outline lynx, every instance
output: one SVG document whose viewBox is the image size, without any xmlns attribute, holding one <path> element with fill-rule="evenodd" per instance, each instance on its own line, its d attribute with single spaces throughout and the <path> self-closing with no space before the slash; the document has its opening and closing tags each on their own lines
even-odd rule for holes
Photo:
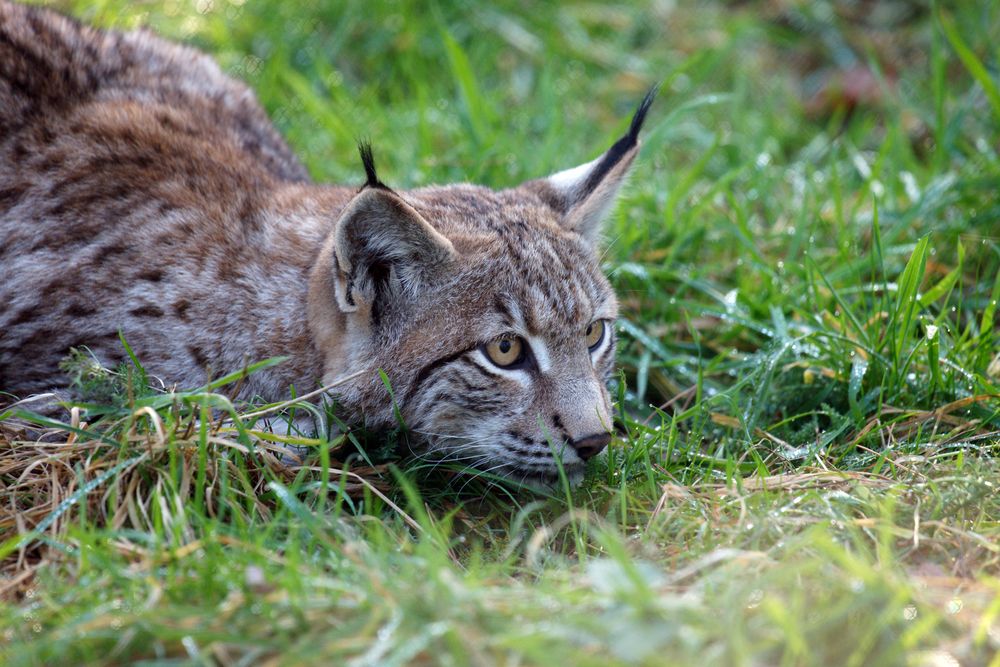
<svg viewBox="0 0 1000 667">
<path fill-rule="evenodd" d="M 0 390 L 16 397 L 48 392 L 71 402 L 75 393 L 58 365 L 72 348 L 88 350 L 106 366 L 123 361 L 120 330 L 151 373 L 170 386 L 192 387 L 253 361 L 284 355 L 288 361 L 249 376 L 239 398 L 275 401 L 349 377 L 333 390 L 347 420 L 377 429 L 395 426 L 397 409 L 423 454 L 528 483 L 551 484 L 562 471 L 574 482 L 582 476 L 585 461 L 607 446 L 613 425 L 607 383 L 614 369 L 617 301 L 597 262 L 601 226 L 638 151 L 638 135 L 655 91 L 640 104 L 625 135 L 594 161 L 501 191 L 464 183 L 397 191 L 379 181 L 370 147 L 360 146 L 366 182 L 358 187 L 314 184 L 245 85 L 230 78 L 206 55 L 143 31 L 99 31 L 56 13 L 0 0 Z"/>
</svg>

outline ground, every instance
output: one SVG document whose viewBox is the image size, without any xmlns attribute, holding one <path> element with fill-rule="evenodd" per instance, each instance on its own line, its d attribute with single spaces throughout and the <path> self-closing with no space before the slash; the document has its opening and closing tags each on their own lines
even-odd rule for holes
<svg viewBox="0 0 1000 667">
<path fill-rule="evenodd" d="M 249 83 L 317 180 L 361 183 L 354 142 L 368 136 L 378 148 L 382 179 L 398 188 L 463 179 L 503 187 L 592 159 L 619 135 L 648 86 L 662 83 L 631 183 L 613 216 L 604 263 L 622 300 L 618 436 L 579 489 L 534 496 L 400 459 L 386 437 L 331 442 L 294 438 L 312 450 L 303 468 L 284 466 L 266 451 L 268 437 L 211 415 L 246 416 L 269 406 L 230 405 L 226 380 L 175 396 L 147 395 L 138 360 L 112 375 L 87 367 L 85 356 L 67 362 L 106 412 L 96 426 L 69 412 L 58 425 L 21 411 L 0 413 L 0 597 L 0 655 L 4 664 L 304 664 L 841 665 L 1000 665 L 1000 325 L 996 314 L 1000 287 L 1000 4 L 989 2 L 828 1 L 561 3 L 280 2 L 69 0 L 58 6 L 88 22 L 117 27 L 147 26 L 211 52 L 225 69 Z M 28 438 L 29 423 L 54 429 L 44 443 Z"/>
</svg>

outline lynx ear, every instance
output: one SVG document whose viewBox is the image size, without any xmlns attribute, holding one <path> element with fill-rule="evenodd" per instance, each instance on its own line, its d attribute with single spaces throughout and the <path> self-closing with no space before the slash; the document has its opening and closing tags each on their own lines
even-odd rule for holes
<svg viewBox="0 0 1000 667">
<path fill-rule="evenodd" d="M 628 132 L 600 157 L 582 165 L 553 174 L 547 178 L 526 184 L 563 215 L 563 226 L 576 231 L 591 243 L 595 243 L 599 237 L 603 221 L 614 202 L 619 190 L 638 151 L 638 135 L 658 88 L 653 86 L 648 92 L 633 116 Z"/>
<path fill-rule="evenodd" d="M 334 252 L 337 268 L 335 286 L 338 305 L 344 312 L 353 312 L 363 308 L 369 310 L 375 325 L 388 307 L 401 298 L 412 297 L 431 275 L 456 254 L 450 241 L 436 230 L 412 207 L 377 179 L 369 146 L 361 145 L 361 151 L 369 181 L 347 206 L 334 228 Z"/>
</svg>

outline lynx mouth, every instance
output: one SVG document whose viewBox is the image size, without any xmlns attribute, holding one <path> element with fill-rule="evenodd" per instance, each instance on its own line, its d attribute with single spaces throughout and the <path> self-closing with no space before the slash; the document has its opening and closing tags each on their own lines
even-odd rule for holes
<svg viewBox="0 0 1000 667">
<path fill-rule="evenodd" d="M 557 467 L 549 471 L 535 471 L 529 470 L 509 476 L 509 480 L 520 486 L 536 490 L 549 491 L 559 488 L 564 478 L 571 488 L 577 485 L 583 480 L 586 467 L 584 463 L 563 463 L 561 472 Z"/>
<path fill-rule="evenodd" d="M 425 462 L 432 468 L 442 464 L 466 478 L 478 478 L 515 487 L 523 487 L 535 490 L 550 491 L 561 486 L 564 479 L 573 487 L 582 481 L 586 468 L 586 462 L 582 460 L 567 460 L 566 451 L 572 451 L 571 444 L 565 441 L 561 446 L 550 445 L 544 449 L 540 447 L 530 450 L 502 438 L 488 441 L 495 446 L 484 446 L 484 439 L 469 439 L 462 436 L 440 435 L 430 437 L 417 431 L 424 438 L 410 443 L 409 453 L 418 460 Z"/>
<path fill-rule="evenodd" d="M 503 482 L 514 487 L 546 492 L 561 488 L 564 479 L 571 487 L 578 485 L 583 479 L 587 465 L 582 462 L 563 462 L 559 465 L 553 461 L 551 466 L 540 467 L 536 464 L 526 466 L 517 462 L 512 462 L 502 469 L 495 469 L 490 472 Z M 476 468 L 470 468 L 469 472 L 474 475 Z"/>
</svg>

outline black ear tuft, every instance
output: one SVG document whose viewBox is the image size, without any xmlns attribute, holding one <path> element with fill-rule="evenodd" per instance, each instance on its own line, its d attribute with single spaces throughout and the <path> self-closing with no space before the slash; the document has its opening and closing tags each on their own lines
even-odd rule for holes
<svg viewBox="0 0 1000 667">
<path fill-rule="evenodd" d="M 386 185 L 379 180 L 377 176 L 371 144 L 368 140 L 361 140 L 357 143 L 360 155 L 366 175 L 366 183 L 364 187 L 370 187 L 384 189 L 389 189 Z"/>
<path fill-rule="evenodd" d="M 628 151 L 635 147 L 638 141 L 638 136 L 646 117 L 647 113 L 655 98 L 659 88 L 658 84 L 651 87 L 635 112 L 631 121 L 628 133 L 617 141 L 602 157 L 589 174 L 582 188 L 582 193 L 588 194 L 593 191 L 606 175 Z"/>
<path fill-rule="evenodd" d="M 659 84 L 656 84 L 650 88 L 634 114 L 631 123 L 628 137 L 633 145 L 637 142 L 638 134 L 644 123 L 648 111 L 654 101 L 659 89 Z"/>
</svg>

